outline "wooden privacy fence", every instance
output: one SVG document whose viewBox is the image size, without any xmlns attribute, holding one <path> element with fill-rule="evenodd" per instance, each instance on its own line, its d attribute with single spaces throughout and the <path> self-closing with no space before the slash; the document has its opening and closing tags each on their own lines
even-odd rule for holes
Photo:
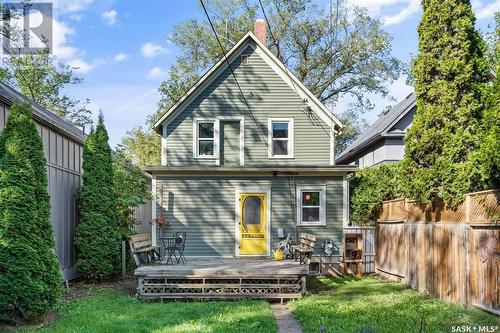
<svg viewBox="0 0 500 333">
<path fill-rule="evenodd" d="M 500 266 L 500 227 L 498 217 L 500 213 L 498 189 L 467 194 L 465 202 L 454 210 L 442 205 L 433 205 L 422 207 L 411 201 L 400 199 L 383 202 L 376 229 L 376 271 L 381 275 L 399 280 L 414 289 L 427 292 L 432 295 L 448 301 L 475 306 L 500 315 L 500 293 L 499 288 Z"/>
</svg>

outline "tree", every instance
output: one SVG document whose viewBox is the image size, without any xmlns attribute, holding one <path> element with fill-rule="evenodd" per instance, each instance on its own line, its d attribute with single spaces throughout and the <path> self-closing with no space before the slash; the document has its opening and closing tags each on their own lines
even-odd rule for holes
<svg viewBox="0 0 500 333">
<path fill-rule="evenodd" d="M 485 45 L 474 26 L 475 19 L 469 2 L 460 0 L 441 1 L 437 0 L 424 0 L 423 5 L 423 15 L 418 29 L 419 35 L 419 53 L 413 64 L 413 72 L 417 102 L 417 111 L 412 125 L 407 132 L 405 140 L 405 156 L 403 164 L 407 174 L 405 178 L 409 197 L 425 204 L 437 199 L 442 200 L 454 206 L 463 200 L 465 193 L 477 189 L 478 168 L 474 164 L 472 157 L 482 139 L 481 122 L 484 109 L 484 92 L 488 84 L 488 65 L 484 55 Z"/>
<path fill-rule="evenodd" d="M 355 111 L 351 110 L 347 110 L 337 115 L 338 119 L 344 126 L 339 134 L 335 138 L 335 153 L 339 154 L 344 151 L 347 147 L 355 141 L 358 137 L 361 134 L 369 127 L 367 121 L 359 116 Z"/>
<path fill-rule="evenodd" d="M 126 136 L 122 138 L 122 141 L 120 145 L 123 154 L 128 158 L 136 165 L 140 167 L 145 166 L 159 165 L 161 158 L 161 139 L 159 135 L 151 129 L 152 124 L 149 124 L 145 130 L 142 126 L 135 127 L 130 131 L 128 131 Z"/>
<path fill-rule="evenodd" d="M 384 96 L 388 94 L 387 85 L 398 78 L 404 67 L 401 62 L 391 55 L 391 36 L 383 30 L 381 21 L 370 18 L 364 10 L 358 8 L 349 13 L 340 0 L 333 4 L 331 17 L 310 0 L 264 0 L 263 4 L 268 21 L 268 47 L 324 104 L 333 105 L 343 96 L 350 96 L 355 100 L 356 110 L 367 110 L 372 106 L 366 94 L 372 93 Z M 161 98 L 159 111 L 153 118 L 157 119 L 159 114 L 163 113 L 179 99 L 205 71 L 223 56 L 223 52 L 217 42 L 207 19 L 203 17 L 189 19 L 177 25 L 168 39 L 181 50 L 175 64 L 170 68 L 169 77 L 159 88 Z M 242 36 L 253 29 L 255 20 L 261 11 L 258 2 L 247 0 L 210 0 L 206 2 L 213 23 L 225 51 L 229 50 Z M 160 151 L 159 143 L 155 142 L 155 150 Z M 134 151 L 131 155 L 138 154 Z"/>
<path fill-rule="evenodd" d="M 38 104 L 79 127 L 83 127 L 91 123 L 91 111 L 86 107 L 89 103 L 88 99 L 82 102 L 80 100 L 69 97 L 64 91 L 68 86 L 78 84 L 82 82 L 81 78 L 74 76 L 72 67 L 64 64 L 58 63 L 55 57 L 50 55 L 47 49 L 44 51 L 36 54 L 18 55 L 10 55 L 5 58 L 4 64 L 0 78 L 5 82 L 15 87 L 25 95 Z"/>
<path fill-rule="evenodd" d="M 14 104 L 4 130 L 0 136 L 0 321 L 34 320 L 46 313 L 56 304 L 60 296 L 62 280 L 55 250 L 55 244 L 50 216 L 50 203 L 42 142 L 32 118 L 30 105 Z"/>
<path fill-rule="evenodd" d="M 496 13 L 495 17 L 496 27 L 492 35 L 489 54 L 490 66 L 496 74 L 492 86 L 488 86 L 487 95 L 486 106 L 482 122 L 481 130 L 483 131 L 484 136 L 480 143 L 480 147 L 475 157 L 478 161 L 474 164 L 479 166 L 479 174 L 481 178 L 480 184 L 482 184 L 484 189 L 500 188 L 500 125 L 499 121 L 500 117 L 500 28 L 500 13 Z"/>
<path fill-rule="evenodd" d="M 355 177 L 350 182 L 350 220 L 357 225 L 361 225 L 373 223 L 377 220 L 382 205 L 382 201 L 395 199 L 401 197 L 403 192 L 402 183 L 402 174 L 400 164 L 383 164 L 381 165 L 363 169 L 356 173 Z"/>
<path fill-rule="evenodd" d="M 116 209 L 118 225 L 122 238 L 129 235 L 133 226 L 136 222 L 132 216 L 134 208 L 146 203 L 147 200 L 151 198 L 151 191 L 149 187 L 150 182 L 148 178 L 144 176 L 139 168 L 133 164 L 131 160 L 126 157 L 122 149 L 119 149 L 113 156 L 113 185 L 116 198 Z"/>
<path fill-rule="evenodd" d="M 83 158 L 83 184 L 80 190 L 79 204 L 81 221 L 76 230 L 75 245 L 78 251 L 78 258 L 76 264 L 76 269 L 88 278 L 100 280 L 113 275 L 119 270 L 120 259 L 120 244 L 121 238 L 118 228 L 118 223 L 116 211 L 116 199 L 113 193 L 113 165 L 111 151 L 108 141 L 108 135 L 104 125 L 103 115 L 101 113 L 95 130 L 91 131 L 84 145 Z"/>
</svg>

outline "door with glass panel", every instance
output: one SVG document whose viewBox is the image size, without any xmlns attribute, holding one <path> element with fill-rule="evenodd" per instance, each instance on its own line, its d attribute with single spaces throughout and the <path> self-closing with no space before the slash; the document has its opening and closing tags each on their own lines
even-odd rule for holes
<svg viewBox="0 0 500 333">
<path fill-rule="evenodd" d="M 240 193 L 239 202 L 239 215 L 240 219 L 239 223 L 240 231 L 240 255 L 267 255 L 267 218 L 266 214 L 267 210 L 267 193 Z"/>
</svg>

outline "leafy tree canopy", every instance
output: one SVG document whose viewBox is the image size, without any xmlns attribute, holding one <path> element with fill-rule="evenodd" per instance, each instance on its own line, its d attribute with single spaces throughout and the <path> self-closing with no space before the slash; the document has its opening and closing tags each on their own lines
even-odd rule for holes
<svg viewBox="0 0 500 333">
<path fill-rule="evenodd" d="M 133 216 L 134 208 L 146 203 L 147 199 L 151 199 L 151 190 L 149 189 L 150 181 L 147 177 L 143 175 L 140 169 L 132 163 L 132 162 L 124 153 L 120 148 L 113 156 L 113 186 L 116 199 L 116 210 L 118 221 L 118 227 L 123 237 L 128 236 L 136 222 Z"/>
<path fill-rule="evenodd" d="M 69 86 L 81 83 L 82 79 L 75 76 L 72 67 L 57 62 L 57 59 L 46 50 L 37 54 L 19 55 L 8 55 L 3 63 L 0 78 L 4 82 L 11 85 L 38 104 L 79 127 L 83 127 L 91 123 L 91 112 L 87 107 L 89 100 L 82 101 L 69 97 L 65 91 Z"/>
</svg>

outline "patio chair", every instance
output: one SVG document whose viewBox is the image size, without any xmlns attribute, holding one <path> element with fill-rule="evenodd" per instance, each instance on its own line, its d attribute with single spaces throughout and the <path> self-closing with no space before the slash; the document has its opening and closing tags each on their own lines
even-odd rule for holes
<svg viewBox="0 0 500 333">
<path fill-rule="evenodd" d="M 182 260 L 183 265 L 187 261 L 184 255 L 184 251 L 186 242 L 186 232 L 176 232 L 174 237 L 175 239 L 175 249 L 173 253 L 173 254 L 177 261 L 179 264 Z M 175 253 L 176 251 L 178 254 L 178 258 Z"/>
<path fill-rule="evenodd" d="M 162 241 L 164 250 L 163 253 L 163 259 L 167 258 L 166 259 L 166 264 L 173 264 L 182 262 L 184 265 L 186 261 L 184 254 L 186 236 L 186 232 L 177 232 L 171 237 L 161 237 L 160 240 Z"/>
</svg>

